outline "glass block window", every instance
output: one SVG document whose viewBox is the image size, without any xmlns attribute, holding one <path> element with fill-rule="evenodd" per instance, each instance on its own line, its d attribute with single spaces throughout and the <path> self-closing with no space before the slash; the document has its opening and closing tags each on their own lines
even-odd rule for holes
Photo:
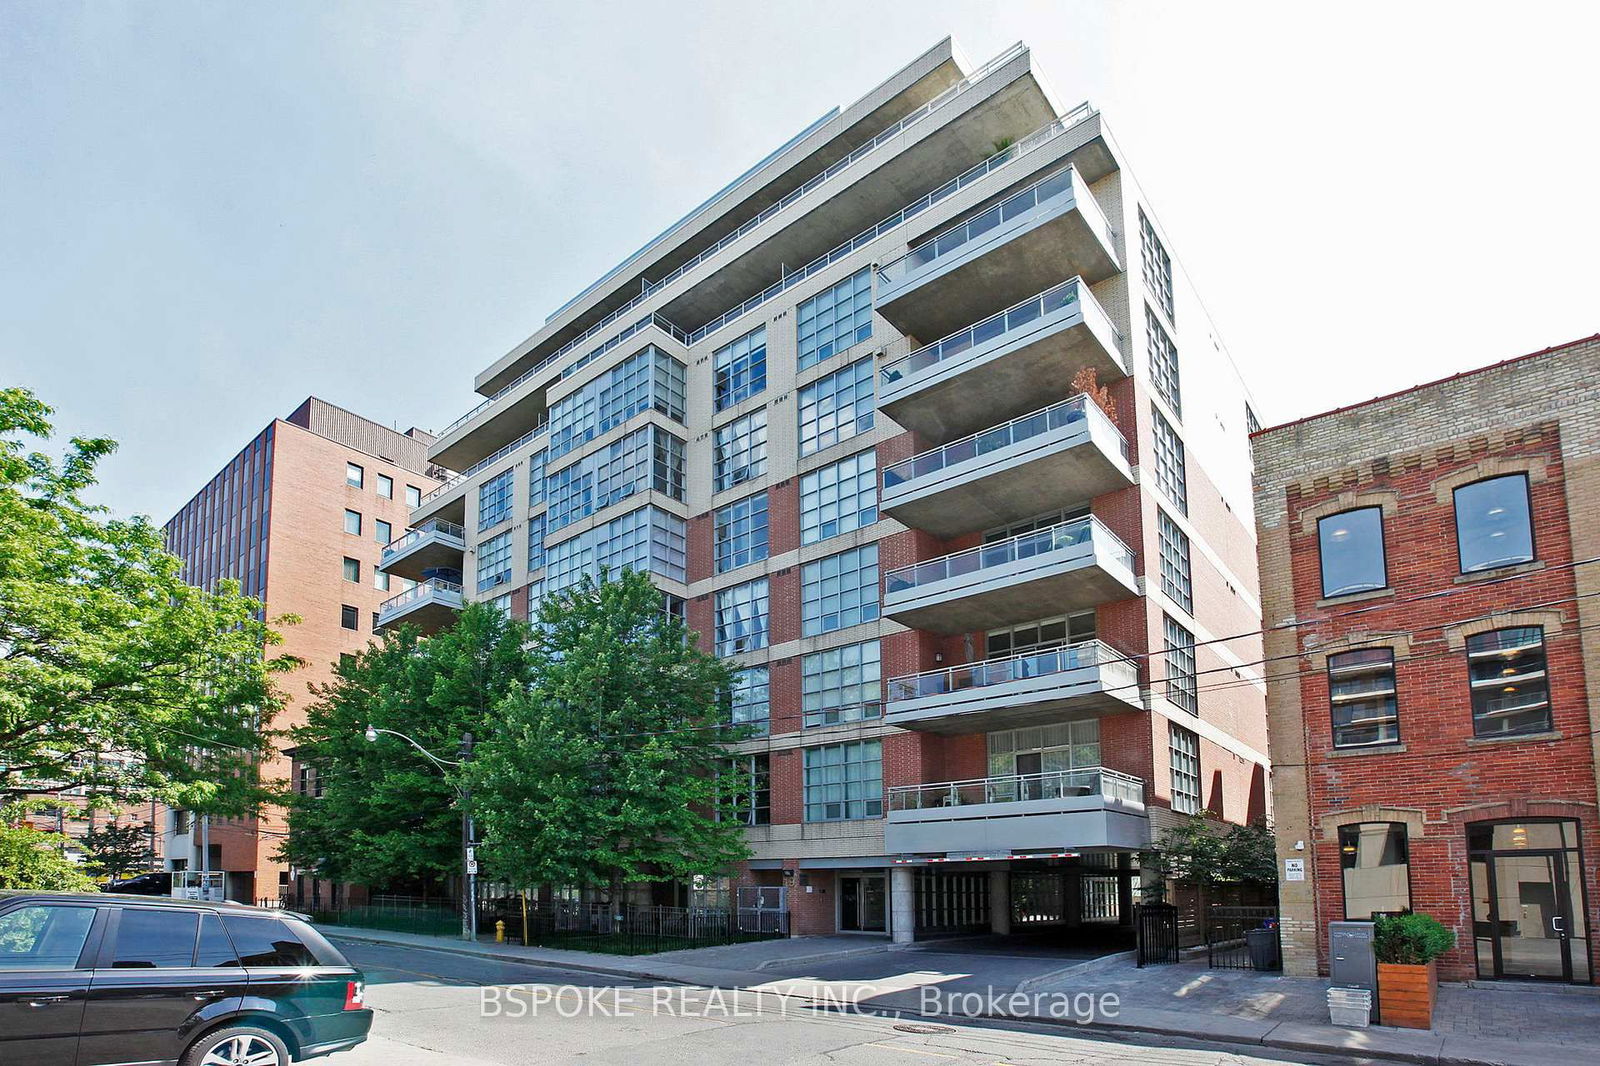
<svg viewBox="0 0 1600 1066">
<path fill-rule="evenodd" d="M 875 451 L 868 450 L 802 476 L 800 486 L 801 544 L 810 544 L 877 522 L 877 476 Z"/>
<path fill-rule="evenodd" d="M 686 371 L 682 364 L 652 344 L 552 405 L 550 410 L 548 451 L 550 460 L 557 458 L 643 411 L 654 409 L 680 422 L 684 420 Z"/>
<path fill-rule="evenodd" d="M 1186 533 L 1163 511 L 1158 511 L 1158 535 L 1160 554 L 1160 571 L 1161 587 L 1164 593 L 1187 612 L 1193 614 L 1191 571 L 1190 564 L 1190 542 Z"/>
<path fill-rule="evenodd" d="M 1334 747 L 1351 748 L 1396 743 L 1399 739 L 1395 660 L 1392 648 L 1365 648 L 1328 656 L 1327 662 Z"/>
<path fill-rule="evenodd" d="M 1474 734 L 1480 738 L 1546 732 L 1552 728 L 1544 628 L 1534 626 L 1506 628 L 1468 637 L 1466 643 L 1468 659 Z"/>
<path fill-rule="evenodd" d="M 768 646 L 768 582 L 765 577 L 716 592 L 715 604 L 715 653 L 724 656 L 760 649 Z"/>
<path fill-rule="evenodd" d="M 603 565 L 613 575 L 625 569 L 652 573 L 680 582 L 686 581 L 686 528 L 683 520 L 658 508 L 645 506 L 547 548 L 545 554 L 545 594 L 554 594 L 574 585 L 586 574 L 597 575 Z"/>
<path fill-rule="evenodd" d="M 1171 500 L 1180 514 L 1187 515 L 1186 480 L 1186 464 L 1184 444 L 1171 425 L 1158 410 L 1151 406 L 1152 429 L 1155 457 L 1155 478 L 1158 486 Z"/>
<path fill-rule="evenodd" d="M 682 441 L 658 427 L 646 426 L 584 456 L 546 478 L 548 528 L 552 531 L 640 492 L 652 489 L 682 500 L 684 489 L 684 446 Z"/>
<path fill-rule="evenodd" d="M 863 270 L 800 304 L 796 311 L 798 368 L 802 370 L 871 337 L 872 331 L 872 296 L 870 267 Z"/>
<path fill-rule="evenodd" d="M 717 510 L 714 518 L 714 545 L 716 569 L 718 573 L 767 558 L 769 550 L 768 523 L 768 495 L 763 492 L 727 505 Z"/>
<path fill-rule="evenodd" d="M 480 485 L 478 503 L 478 531 L 482 532 L 511 517 L 513 493 L 512 489 L 513 469 L 507 470 L 489 479 Z"/>
<path fill-rule="evenodd" d="M 762 475 L 766 470 L 767 410 L 763 408 L 717 428 L 713 439 L 714 491 L 721 491 Z"/>
<path fill-rule="evenodd" d="M 508 530 L 480 543 L 477 548 L 477 564 L 476 575 L 478 592 L 482 592 L 509 583 L 511 576 L 512 531 Z"/>
<path fill-rule="evenodd" d="M 818 727 L 881 717 L 881 694 L 880 642 L 872 640 L 805 655 L 801 661 L 804 727 Z"/>
<path fill-rule="evenodd" d="M 766 327 L 763 325 L 717 350 L 714 355 L 714 388 L 715 410 L 721 411 L 763 391 L 766 385 Z"/>
<path fill-rule="evenodd" d="M 542 502 L 546 499 L 546 481 L 547 459 L 548 453 L 544 448 L 532 453 L 529 459 L 529 500 L 530 506 Z"/>
<path fill-rule="evenodd" d="M 812 636 L 876 620 L 879 616 L 878 545 L 873 543 L 805 564 L 802 568 L 802 631 L 804 636 Z"/>
<path fill-rule="evenodd" d="M 1139 213 L 1142 271 L 1147 290 L 1170 322 L 1175 323 L 1172 268 L 1170 257 L 1141 207 Z"/>
<path fill-rule="evenodd" d="M 1153 310 L 1147 304 L 1145 308 L 1147 344 L 1152 382 L 1156 391 L 1168 404 L 1176 415 L 1182 418 L 1178 353 L 1168 333 Z"/>
<path fill-rule="evenodd" d="M 798 407 L 800 456 L 808 455 L 872 428 L 874 415 L 873 384 L 874 377 L 872 359 L 868 357 L 851 364 L 800 389 Z"/>
<path fill-rule="evenodd" d="M 543 567 L 545 563 L 544 539 L 546 532 L 546 515 L 542 513 L 531 518 L 528 523 L 528 545 L 529 549 L 528 558 L 528 568 L 530 572 L 536 571 Z"/>
<path fill-rule="evenodd" d="M 763 736 L 769 732 L 769 668 L 765 665 L 736 671 L 729 694 L 730 706 L 730 721 L 735 725 L 750 726 L 754 735 Z"/>
<path fill-rule="evenodd" d="M 830 821 L 881 817 L 883 812 L 882 753 L 879 739 L 810 748 L 804 751 L 804 815 L 807 822 Z"/>
<path fill-rule="evenodd" d="M 1169 753 L 1171 780 L 1171 805 L 1174 812 L 1194 815 L 1201 810 L 1201 770 L 1199 750 L 1199 739 L 1198 734 L 1169 721 Z"/>
<path fill-rule="evenodd" d="M 1168 700 L 1176 706 L 1192 714 L 1198 714 L 1197 673 L 1194 635 L 1169 616 L 1164 616 L 1165 687 Z"/>
</svg>

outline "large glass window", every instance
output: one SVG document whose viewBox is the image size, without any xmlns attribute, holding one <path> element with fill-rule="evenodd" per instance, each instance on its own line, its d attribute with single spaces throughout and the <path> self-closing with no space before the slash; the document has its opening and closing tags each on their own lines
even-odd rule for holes
<svg viewBox="0 0 1600 1066">
<path fill-rule="evenodd" d="M 1195 640 L 1193 634 L 1169 616 L 1164 616 L 1164 642 L 1166 677 L 1166 696 L 1171 703 L 1192 714 L 1198 714 L 1197 668 L 1195 653 Z"/>
<path fill-rule="evenodd" d="M 1149 358 L 1152 382 L 1156 391 L 1169 405 L 1176 415 L 1182 417 L 1178 354 L 1173 342 L 1154 311 L 1147 304 L 1146 315 L 1147 349 Z"/>
<path fill-rule="evenodd" d="M 364 482 L 364 472 L 363 467 L 357 464 L 347 462 L 347 484 L 352 487 L 361 488 Z"/>
<path fill-rule="evenodd" d="M 408 508 L 415 509 L 421 506 L 422 492 L 420 488 L 416 486 L 407 485 L 405 488 L 405 501 Z"/>
<path fill-rule="evenodd" d="M 1171 260 L 1153 226 L 1141 207 L 1139 214 L 1142 270 L 1146 288 L 1167 316 L 1168 320 L 1175 324 L 1175 314 Z"/>
<path fill-rule="evenodd" d="M 1354 748 L 1399 742 L 1395 664 L 1393 651 L 1389 648 L 1366 648 L 1328 656 L 1328 670 L 1333 741 L 1336 748 Z"/>
<path fill-rule="evenodd" d="M 1158 515 L 1158 535 L 1160 554 L 1160 579 L 1163 592 L 1187 612 L 1193 614 L 1191 571 L 1190 566 L 1190 542 L 1186 533 L 1163 510 Z"/>
<path fill-rule="evenodd" d="M 767 558 L 769 550 L 768 507 L 768 494 L 763 492 L 726 505 L 715 512 L 714 523 L 714 549 L 716 569 L 718 573 Z"/>
<path fill-rule="evenodd" d="M 987 659 L 998 659 L 1034 651 L 1043 651 L 1060 646 L 1094 639 L 1096 635 L 1096 615 L 1092 610 L 1071 615 L 1033 621 L 987 632 L 985 646 Z"/>
<path fill-rule="evenodd" d="M 761 392 L 766 387 L 766 327 L 763 325 L 717 350 L 714 356 L 714 386 L 715 410 L 721 411 Z"/>
<path fill-rule="evenodd" d="M 799 433 L 799 455 L 806 456 L 872 428 L 874 415 L 873 385 L 874 377 L 871 357 L 855 362 L 800 389 L 798 405 Z"/>
<path fill-rule="evenodd" d="M 1339 826 L 1338 833 L 1343 879 L 1344 915 L 1347 920 L 1368 920 L 1379 914 L 1391 914 L 1409 910 L 1411 906 L 1409 879 L 1407 830 L 1403 823 L 1373 822 Z"/>
<path fill-rule="evenodd" d="M 802 476 L 800 486 L 801 544 L 810 544 L 877 522 L 877 480 L 875 451 L 868 450 Z"/>
<path fill-rule="evenodd" d="M 713 459 L 714 491 L 721 491 L 763 475 L 766 469 L 767 410 L 763 408 L 717 428 L 713 436 Z"/>
<path fill-rule="evenodd" d="M 394 481 L 391 476 L 380 473 L 377 476 L 377 495 L 382 498 L 392 499 L 394 495 Z"/>
<path fill-rule="evenodd" d="M 1322 595 L 1326 598 L 1385 588 L 1388 584 L 1381 507 L 1367 507 L 1324 517 L 1318 521 L 1319 548 L 1322 579 Z"/>
<path fill-rule="evenodd" d="M 1101 766 L 1099 719 L 1088 720 L 990 732 L 988 736 L 988 773 L 993 777 L 1065 771 Z"/>
<path fill-rule="evenodd" d="M 739 777 L 736 785 L 739 795 L 736 806 L 742 825 L 770 825 L 771 814 L 770 757 L 766 752 L 738 757 L 731 762 L 731 771 Z"/>
<path fill-rule="evenodd" d="M 770 720 L 769 683 L 769 669 L 766 665 L 739 670 L 735 673 L 729 695 L 730 703 L 730 720 L 733 724 L 752 727 L 753 735 L 763 736 L 768 733 Z"/>
<path fill-rule="evenodd" d="M 1197 814 L 1201 808 L 1201 771 L 1198 734 L 1169 721 L 1169 753 L 1171 780 L 1171 806 L 1176 813 Z"/>
<path fill-rule="evenodd" d="M 804 727 L 818 727 L 881 717 L 881 670 L 879 641 L 872 640 L 805 655 L 801 661 Z"/>
<path fill-rule="evenodd" d="M 578 519 L 620 502 L 637 493 L 652 489 L 681 501 L 684 491 L 684 444 L 678 438 L 656 426 L 646 426 L 582 457 L 546 478 L 548 530 L 555 531 Z"/>
<path fill-rule="evenodd" d="M 1468 659 L 1474 732 L 1478 737 L 1489 737 L 1544 732 L 1552 728 L 1544 632 L 1543 627 L 1513 627 L 1471 636 L 1465 641 Z"/>
<path fill-rule="evenodd" d="M 716 592 L 715 609 L 715 653 L 724 656 L 765 648 L 768 643 L 768 582 L 765 577 Z"/>
<path fill-rule="evenodd" d="M 803 370 L 855 344 L 870 338 L 872 330 L 871 268 L 864 269 L 800 304 L 796 310 L 798 367 Z"/>
<path fill-rule="evenodd" d="M 530 506 L 546 500 L 546 477 L 548 453 L 544 448 L 532 453 L 529 459 L 529 500 Z"/>
<path fill-rule="evenodd" d="M 546 534 L 546 514 L 539 514 L 530 518 L 528 524 L 528 568 L 530 573 L 538 570 L 544 565 L 545 559 L 544 539 Z"/>
<path fill-rule="evenodd" d="M 544 593 L 555 594 L 577 583 L 585 575 L 597 575 L 603 566 L 612 576 L 626 570 L 654 573 L 679 582 L 686 581 L 686 529 L 683 519 L 652 506 L 644 506 L 555 544 L 546 546 L 545 557 L 546 573 Z"/>
<path fill-rule="evenodd" d="M 1155 455 L 1155 479 L 1158 486 L 1171 500 L 1180 514 L 1187 514 L 1186 478 L 1186 461 L 1184 445 L 1171 425 L 1158 410 L 1151 406 L 1152 430 Z"/>
<path fill-rule="evenodd" d="M 805 749 L 804 755 L 804 802 L 805 820 L 811 822 L 881 817 L 883 812 L 883 791 L 880 740 L 870 740 Z"/>
<path fill-rule="evenodd" d="M 512 507 L 514 469 L 508 469 L 480 484 L 478 504 L 478 531 L 482 532 L 510 518 Z"/>
<path fill-rule="evenodd" d="M 508 583 L 511 577 L 512 530 L 508 530 L 480 543 L 477 548 L 477 587 L 480 592 Z"/>
<path fill-rule="evenodd" d="M 344 530 L 347 534 L 360 535 L 362 531 L 362 514 L 356 511 L 347 509 L 344 512 Z"/>
<path fill-rule="evenodd" d="M 685 367 L 652 344 L 555 403 L 550 407 L 548 458 L 553 460 L 643 411 L 654 409 L 679 422 L 684 420 L 685 386 Z"/>
<path fill-rule="evenodd" d="M 1530 515 L 1528 480 L 1526 474 L 1515 474 L 1480 481 L 1456 488 L 1454 498 L 1461 572 L 1466 573 L 1532 561 L 1535 557 Z"/>
<path fill-rule="evenodd" d="M 802 568 L 802 631 L 804 636 L 812 636 L 875 620 L 879 617 L 878 546 L 874 543 L 805 564 Z"/>
</svg>

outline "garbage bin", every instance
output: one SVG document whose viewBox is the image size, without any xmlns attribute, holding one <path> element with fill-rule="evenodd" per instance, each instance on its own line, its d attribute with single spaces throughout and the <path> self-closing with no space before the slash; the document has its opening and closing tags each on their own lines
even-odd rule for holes
<svg viewBox="0 0 1600 1066">
<path fill-rule="evenodd" d="M 1248 931 L 1245 936 L 1248 951 L 1252 966 L 1257 971 L 1276 970 L 1279 966 L 1279 948 L 1277 930 L 1273 928 L 1261 928 Z"/>
</svg>

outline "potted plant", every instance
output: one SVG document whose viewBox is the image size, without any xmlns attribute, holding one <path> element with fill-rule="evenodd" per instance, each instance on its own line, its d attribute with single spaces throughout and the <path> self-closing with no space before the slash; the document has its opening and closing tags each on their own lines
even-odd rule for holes
<svg viewBox="0 0 1600 1066">
<path fill-rule="evenodd" d="M 1436 960 L 1455 946 L 1455 934 L 1434 918 L 1426 914 L 1405 913 L 1377 917 L 1374 928 L 1374 948 L 1378 966 L 1378 1008 L 1381 1022 L 1386 1025 L 1430 1030 L 1437 989 Z"/>
</svg>

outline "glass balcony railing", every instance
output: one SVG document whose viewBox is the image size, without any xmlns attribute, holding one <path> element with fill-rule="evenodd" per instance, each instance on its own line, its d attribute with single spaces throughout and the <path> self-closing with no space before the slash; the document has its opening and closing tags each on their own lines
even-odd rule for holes
<svg viewBox="0 0 1600 1066">
<path fill-rule="evenodd" d="M 918 587 L 1047 554 L 1077 545 L 1093 544 L 1107 549 L 1131 571 L 1134 565 L 1134 555 L 1125 543 L 1093 516 L 1068 521 L 1003 540 L 891 571 L 885 577 L 885 590 L 890 594 L 912 591 Z"/>
<path fill-rule="evenodd" d="M 883 474 L 883 488 L 887 490 L 916 479 L 936 474 L 954 466 L 1081 422 L 1096 419 L 1114 433 L 1123 459 L 1129 455 L 1127 442 L 1097 405 L 1089 404 L 1085 396 L 1080 394 L 1062 402 L 901 461 L 885 468 Z"/>
<path fill-rule="evenodd" d="M 392 558 L 408 550 L 426 536 L 438 534 L 464 540 L 465 534 L 462 526 L 435 517 L 411 529 L 401 537 L 391 542 L 383 548 L 381 558 L 383 564 L 387 564 Z"/>
<path fill-rule="evenodd" d="M 878 268 L 879 279 L 888 284 L 893 284 L 955 252 L 1007 222 L 1043 204 L 1069 197 L 1075 198 L 1077 207 L 1092 219 L 1098 230 L 1110 240 L 1112 231 L 1109 222 L 1091 195 L 1075 192 L 1084 186 L 1074 166 L 1068 166 L 1014 194 L 961 224 L 927 239 L 899 258 Z"/>
<path fill-rule="evenodd" d="M 1074 277 L 1022 302 L 884 365 L 880 371 L 881 384 L 888 386 L 1014 331 L 1029 327 L 1040 318 L 1080 303 L 1094 308 L 1112 331 L 1120 351 L 1120 336 L 1110 324 L 1098 302 L 1080 278 Z"/>
<path fill-rule="evenodd" d="M 454 605 L 460 605 L 463 586 L 459 583 L 437 578 L 430 578 L 417 584 L 382 603 L 380 607 L 380 622 L 414 604 L 436 597 Z"/>
<path fill-rule="evenodd" d="M 1141 805 L 1144 801 L 1144 783 L 1141 779 L 1102 767 L 1089 767 L 1069 770 L 892 787 L 888 789 L 889 811 L 918 811 L 981 804 L 999 804 L 1045 800 L 1056 800 L 1096 796 Z"/>
<path fill-rule="evenodd" d="M 1114 676 L 1102 678 L 1106 689 L 1137 686 L 1137 668 L 1133 660 L 1100 641 L 1091 640 L 1004 658 L 954 666 L 891 679 L 887 684 L 890 702 L 949 694 L 1096 667 Z"/>
<path fill-rule="evenodd" d="M 424 503 L 448 492 L 477 473 L 490 466 L 499 462 L 512 453 L 529 444 L 548 429 L 548 420 L 542 422 L 514 441 L 504 446 L 491 455 L 473 464 L 464 471 L 459 472 L 423 496 Z"/>
</svg>

